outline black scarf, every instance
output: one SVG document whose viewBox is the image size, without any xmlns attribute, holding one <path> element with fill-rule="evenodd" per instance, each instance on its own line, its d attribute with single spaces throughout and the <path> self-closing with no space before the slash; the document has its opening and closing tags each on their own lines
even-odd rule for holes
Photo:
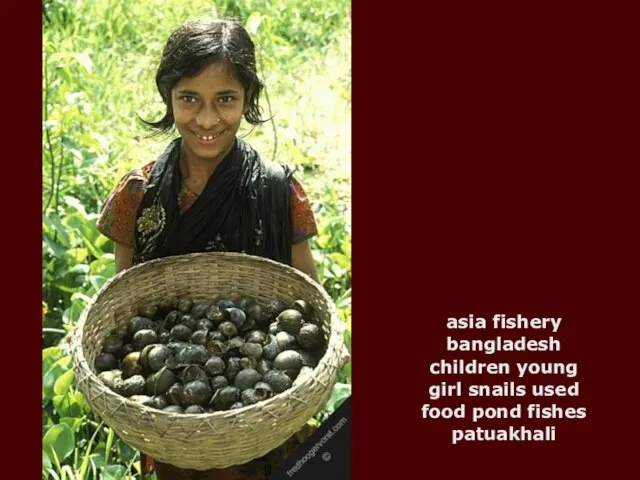
<svg viewBox="0 0 640 480">
<path fill-rule="evenodd" d="M 178 202 L 182 181 L 182 176 L 179 164 L 181 142 L 179 138 L 172 141 L 153 166 L 136 219 L 133 263 L 137 264 L 157 258 L 197 252 L 220 251 L 240 252 L 269 258 L 282 263 L 291 265 L 292 227 L 290 201 L 290 183 L 291 171 L 288 167 L 264 160 L 245 142 L 237 137 L 232 149 L 217 167 L 200 196 L 182 216 Z"/>
</svg>

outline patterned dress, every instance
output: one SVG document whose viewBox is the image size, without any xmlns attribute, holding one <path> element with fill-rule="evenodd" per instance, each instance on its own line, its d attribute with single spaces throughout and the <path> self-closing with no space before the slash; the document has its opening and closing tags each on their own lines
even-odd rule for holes
<svg viewBox="0 0 640 480">
<path fill-rule="evenodd" d="M 129 247 L 133 246 L 134 232 L 137 212 L 143 197 L 144 188 L 154 163 L 150 162 L 141 168 L 132 170 L 123 177 L 109 196 L 105 204 L 97 225 L 98 230 L 113 241 Z M 317 235 L 317 228 L 314 215 L 305 191 L 298 180 L 292 177 L 291 186 L 292 193 L 291 199 L 293 230 L 293 244 L 298 243 Z M 188 210 L 199 197 L 183 187 L 178 200 L 182 214 Z"/>
</svg>

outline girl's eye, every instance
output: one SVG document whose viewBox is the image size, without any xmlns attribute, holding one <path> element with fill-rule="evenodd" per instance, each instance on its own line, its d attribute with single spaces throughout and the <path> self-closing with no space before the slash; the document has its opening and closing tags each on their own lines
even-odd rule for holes
<svg viewBox="0 0 640 480">
<path fill-rule="evenodd" d="M 227 96 L 220 97 L 221 104 L 222 103 L 229 103 L 233 101 L 234 99 L 234 97 L 232 96 L 227 95 Z"/>
<path fill-rule="evenodd" d="M 196 99 L 195 97 L 187 95 L 185 95 L 180 98 L 181 102 L 182 101 L 190 104 L 195 103 Z"/>
</svg>

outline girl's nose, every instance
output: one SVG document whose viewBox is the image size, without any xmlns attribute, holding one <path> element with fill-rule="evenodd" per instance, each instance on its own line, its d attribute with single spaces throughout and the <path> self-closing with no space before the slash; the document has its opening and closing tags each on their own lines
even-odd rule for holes
<svg viewBox="0 0 640 480">
<path fill-rule="evenodd" d="M 212 108 L 205 107 L 199 111 L 196 117 L 196 124 L 201 128 L 205 130 L 212 129 L 220 121 L 216 111 Z"/>
</svg>

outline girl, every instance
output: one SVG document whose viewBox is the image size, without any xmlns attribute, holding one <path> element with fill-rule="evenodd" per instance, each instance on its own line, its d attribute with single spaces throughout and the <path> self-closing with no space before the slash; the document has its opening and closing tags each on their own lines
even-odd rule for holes
<svg viewBox="0 0 640 480">
<path fill-rule="evenodd" d="M 249 144 L 236 136 L 243 118 L 253 126 L 262 123 L 259 99 L 263 86 L 257 75 L 254 44 L 240 24 L 226 20 L 198 20 L 185 23 L 169 36 L 156 76 L 156 85 L 166 107 L 164 116 L 156 122 L 144 122 L 161 133 L 168 133 L 175 127 L 179 134 L 158 159 L 125 174 L 107 200 L 98 223 L 98 230 L 115 242 L 115 259 L 117 272 L 139 263 L 162 257 L 196 252 L 231 251 L 261 256 L 291 265 L 318 280 L 308 241 L 317 231 L 314 215 L 303 188 L 287 167 L 263 159 Z M 181 469 L 142 457 L 143 474 L 155 468 L 159 480 L 189 478 L 220 480 L 265 479 L 273 467 L 281 463 L 306 435 L 301 433 L 267 456 L 237 467 L 199 472 Z"/>
</svg>

